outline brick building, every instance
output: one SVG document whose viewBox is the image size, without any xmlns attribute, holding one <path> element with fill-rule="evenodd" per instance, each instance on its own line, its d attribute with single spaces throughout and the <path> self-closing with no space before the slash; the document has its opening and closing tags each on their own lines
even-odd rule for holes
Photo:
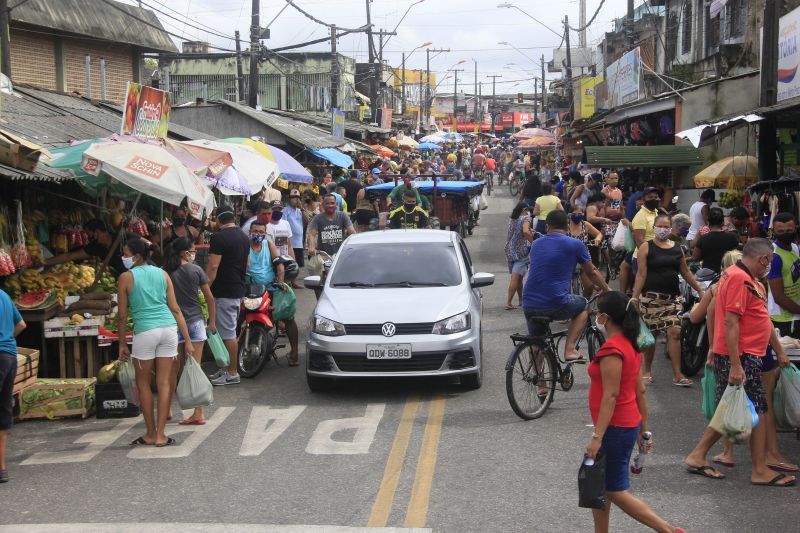
<svg viewBox="0 0 800 533">
<path fill-rule="evenodd" d="M 12 8 L 10 26 L 11 76 L 13 83 L 33 85 L 45 89 L 71 93 L 75 92 L 96 99 L 102 99 L 103 72 L 100 64 L 104 62 L 105 100 L 112 102 L 123 102 L 127 81 L 141 81 L 143 77 L 143 52 L 176 52 L 175 45 L 152 11 L 109 0 L 30 0 Z M 87 56 L 90 83 L 87 91 Z"/>
</svg>

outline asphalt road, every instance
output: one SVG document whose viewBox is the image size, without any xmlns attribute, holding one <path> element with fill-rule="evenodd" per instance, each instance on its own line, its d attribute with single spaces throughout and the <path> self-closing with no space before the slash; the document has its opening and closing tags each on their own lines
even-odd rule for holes
<svg viewBox="0 0 800 533">
<path fill-rule="evenodd" d="M 215 404 L 208 409 L 209 425 L 188 429 L 169 423 L 167 433 L 175 436 L 179 445 L 160 449 L 127 445 L 144 431 L 140 419 L 107 420 L 77 419 L 20 423 L 13 428 L 9 448 L 11 482 L 0 486 L 0 531 L 243 531 L 279 533 L 356 533 L 369 526 L 381 531 L 490 532 L 533 532 L 591 531 L 591 512 L 577 507 L 576 473 L 591 430 L 587 404 L 588 381 L 584 368 L 579 366 L 573 390 L 556 392 L 554 404 L 543 418 L 525 423 L 510 410 L 505 393 L 504 361 L 511 347 L 508 335 L 525 329 L 521 311 L 503 310 L 508 277 L 503 251 L 507 216 L 514 204 L 505 191 L 492 197 L 480 227 L 466 240 L 478 270 L 497 274 L 496 285 L 485 290 L 484 388 L 466 393 L 454 381 L 353 382 L 323 395 L 308 392 L 302 369 L 271 365 L 258 377 L 236 386 L 215 389 Z M 704 429 L 699 384 L 688 390 L 671 386 L 667 361 L 659 356 L 648 395 L 655 446 L 642 475 L 634 477 L 632 489 L 667 519 L 691 531 L 714 532 L 796 530 L 798 489 L 759 488 L 749 485 L 749 449 L 736 448 L 737 468 L 725 470 L 729 478 L 717 482 L 685 474 L 682 461 Z M 612 515 L 612 530 L 624 533 L 644 530 L 617 509 Z M 800 461 L 800 442 L 791 434 L 780 435 L 781 447 L 791 460 Z M 311 291 L 300 291 L 298 317 L 307 316 L 314 306 Z"/>
</svg>

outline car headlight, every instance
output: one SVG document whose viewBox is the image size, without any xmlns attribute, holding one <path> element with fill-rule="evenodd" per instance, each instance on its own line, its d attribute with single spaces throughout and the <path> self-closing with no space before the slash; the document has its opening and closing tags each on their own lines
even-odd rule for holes
<svg viewBox="0 0 800 533">
<path fill-rule="evenodd" d="M 245 309 L 253 311 L 254 310 L 258 310 L 262 302 L 262 298 L 260 297 L 258 298 L 243 298 L 242 302 Z"/>
<path fill-rule="evenodd" d="M 471 328 L 471 318 L 469 312 L 466 311 L 459 314 L 435 323 L 432 330 L 432 334 L 444 335 L 462 332 Z"/>
<path fill-rule="evenodd" d="M 346 334 L 344 325 L 335 321 L 319 316 L 315 316 L 313 319 L 313 332 L 319 334 L 329 336 L 341 336 Z"/>
</svg>

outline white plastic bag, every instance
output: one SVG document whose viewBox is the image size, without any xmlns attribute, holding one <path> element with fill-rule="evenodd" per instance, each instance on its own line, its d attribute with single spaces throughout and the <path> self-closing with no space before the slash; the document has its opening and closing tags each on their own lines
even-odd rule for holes
<svg viewBox="0 0 800 533">
<path fill-rule="evenodd" d="M 484 210 L 488 209 L 488 200 L 487 200 L 485 192 L 481 192 L 480 197 L 479 204 L 480 210 Z"/>
<path fill-rule="evenodd" d="M 139 405 L 138 389 L 136 384 L 135 371 L 131 359 L 121 362 L 118 369 L 117 378 L 121 385 L 125 397 L 128 403 L 134 405 Z"/>
<path fill-rule="evenodd" d="M 742 385 L 733 385 L 729 384 L 725 390 L 709 426 L 735 444 L 746 442 L 749 438 L 756 421 L 754 419 L 750 401 Z"/>
<path fill-rule="evenodd" d="M 795 428 L 800 428 L 800 372 L 792 365 L 788 367 L 781 369 L 780 377 L 777 386 L 780 395 L 782 411 L 781 415 L 781 419 L 788 427 Z M 777 409 L 776 410 L 776 416 L 778 416 Z"/>
<path fill-rule="evenodd" d="M 611 244 L 612 249 L 616 251 L 621 251 L 625 249 L 626 231 L 627 233 L 628 229 L 623 223 L 619 223 L 612 239 Z"/>
<path fill-rule="evenodd" d="M 187 361 L 177 387 L 176 393 L 179 404 L 182 409 L 188 409 L 197 407 L 210 405 L 213 401 L 213 387 L 199 365 L 193 357 L 187 357 Z"/>
<path fill-rule="evenodd" d="M 318 255 L 320 254 L 316 254 L 311 256 L 306 263 L 306 266 L 308 270 L 308 274 L 311 276 L 321 276 L 323 269 L 323 259 Z"/>
</svg>

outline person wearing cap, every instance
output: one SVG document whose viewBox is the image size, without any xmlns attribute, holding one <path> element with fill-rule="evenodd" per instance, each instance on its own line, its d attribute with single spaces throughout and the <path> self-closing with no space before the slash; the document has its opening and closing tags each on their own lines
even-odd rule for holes
<svg viewBox="0 0 800 533">
<path fill-rule="evenodd" d="M 709 213 L 709 209 L 712 203 L 715 202 L 715 192 L 711 189 L 707 189 L 700 195 L 700 199 L 690 207 L 689 215 L 691 223 L 686 239 L 692 243 L 697 239 L 700 229 L 708 224 Z"/>
<path fill-rule="evenodd" d="M 294 251 L 291 242 L 293 235 L 292 229 L 288 221 L 283 218 L 283 204 L 279 201 L 270 202 L 271 215 L 270 220 L 266 225 L 266 229 L 268 237 L 276 246 L 280 255 L 287 255 L 294 258 Z"/>
<path fill-rule="evenodd" d="M 391 212 L 388 218 L 388 226 L 394 229 L 420 229 L 427 228 L 429 224 L 429 217 L 427 212 L 417 205 L 416 200 L 415 190 L 406 190 L 403 194 L 403 204 L 399 207 Z"/>
<path fill-rule="evenodd" d="M 93 258 L 104 261 L 116 240 L 116 234 L 110 230 L 106 223 L 99 219 L 92 219 L 85 224 L 84 228 L 89 236 L 89 244 L 81 248 L 53 256 L 44 261 L 44 266 L 52 266 L 74 261 L 78 262 Z M 113 270 L 116 277 L 126 271 L 122 261 L 122 252 L 119 246 L 110 257 L 109 265 Z"/>
<path fill-rule="evenodd" d="M 419 194 L 418 189 L 414 187 L 412 179 L 408 176 L 404 176 L 401 183 L 392 189 L 387 198 L 389 207 L 399 205 L 403 203 L 403 196 L 406 190 L 410 190 L 414 192 L 416 197 L 416 205 L 421 206 L 424 210 L 428 207 L 430 203 L 427 198 Z"/>
<path fill-rule="evenodd" d="M 270 223 L 272 210 L 271 207 L 271 202 L 263 200 L 256 203 L 255 210 L 255 215 L 250 218 L 242 225 L 241 230 L 245 235 L 249 235 L 250 231 L 250 227 L 253 222 L 257 220 L 266 224 Z"/>
<path fill-rule="evenodd" d="M 237 384 L 241 381 L 237 367 L 238 344 L 237 331 L 238 316 L 241 300 L 246 294 L 245 278 L 247 272 L 250 243 L 248 236 L 236 226 L 233 207 L 228 206 L 220 206 L 217 211 L 218 230 L 210 239 L 209 256 L 206 272 L 216 304 L 216 321 L 217 329 L 229 353 L 230 365 L 226 368 L 221 369 L 210 377 L 214 386 Z"/>
<path fill-rule="evenodd" d="M 300 267 L 304 266 L 304 252 L 303 240 L 304 230 L 310 219 L 302 208 L 300 191 L 295 188 L 290 191 L 288 204 L 283 209 L 284 214 L 283 219 L 288 222 L 291 229 L 291 236 L 290 241 L 291 247 L 294 253 L 294 257 Z M 300 288 L 299 284 L 293 281 L 293 287 Z"/>
</svg>

